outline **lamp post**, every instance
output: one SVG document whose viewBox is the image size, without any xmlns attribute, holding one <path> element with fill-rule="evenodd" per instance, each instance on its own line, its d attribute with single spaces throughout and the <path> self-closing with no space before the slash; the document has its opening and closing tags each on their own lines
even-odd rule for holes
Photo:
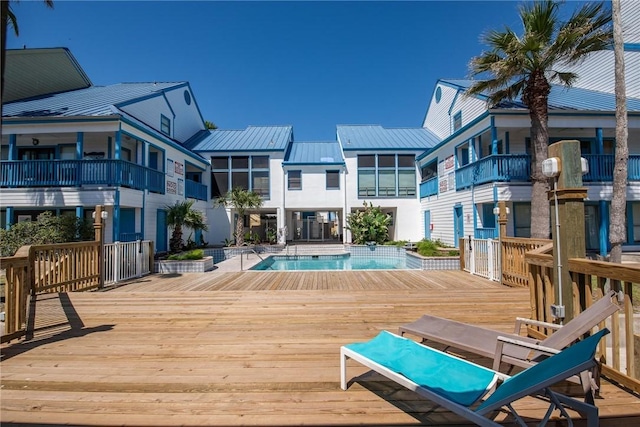
<svg viewBox="0 0 640 427">
<path fill-rule="evenodd" d="M 503 237 L 506 237 L 507 216 L 510 212 L 509 208 L 506 205 L 506 201 L 499 201 L 497 207 L 493 211 L 494 215 L 499 216 L 497 220 L 499 228 L 498 242 L 499 248 L 499 259 L 498 261 L 499 265 L 500 283 L 504 285 L 503 281 L 502 266 L 502 261 L 504 258 L 504 254 L 502 242 Z"/>
<path fill-rule="evenodd" d="M 103 249 L 104 241 L 104 222 L 108 217 L 108 212 L 104 210 L 103 205 L 97 205 L 92 215 L 94 222 L 95 241 L 98 243 L 98 252 L 97 256 L 98 268 L 98 281 L 99 279 L 98 287 L 103 289 L 104 285 L 104 247 Z"/>
</svg>

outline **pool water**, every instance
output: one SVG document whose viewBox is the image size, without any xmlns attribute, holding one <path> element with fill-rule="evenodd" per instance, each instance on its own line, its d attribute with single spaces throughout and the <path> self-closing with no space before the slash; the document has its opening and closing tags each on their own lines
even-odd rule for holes
<svg viewBox="0 0 640 427">
<path fill-rule="evenodd" d="M 250 269 L 255 270 L 297 271 L 320 270 L 369 270 L 406 269 L 406 262 L 404 257 L 400 258 L 397 257 L 389 258 L 361 257 L 346 255 L 319 255 L 315 256 L 311 255 L 299 256 L 271 256 Z"/>
</svg>

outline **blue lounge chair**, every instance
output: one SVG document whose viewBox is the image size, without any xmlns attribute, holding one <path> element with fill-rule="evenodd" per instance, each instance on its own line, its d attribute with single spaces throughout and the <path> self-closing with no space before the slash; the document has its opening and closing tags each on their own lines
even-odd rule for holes
<svg viewBox="0 0 640 427">
<path fill-rule="evenodd" d="M 341 388 L 347 390 L 346 369 L 347 359 L 352 359 L 480 426 L 500 426 L 490 416 L 505 406 L 521 426 L 528 426 L 510 404 L 515 401 L 529 395 L 545 398 L 550 405 L 540 425 L 547 423 L 554 409 L 558 409 L 570 427 L 574 424 L 564 407 L 568 407 L 586 416 L 588 427 L 595 427 L 599 424 L 598 409 L 595 405 L 579 401 L 552 391 L 549 387 L 572 376 L 591 368 L 596 364 L 595 355 L 598 342 L 609 331 L 604 329 L 513 376 L 506 375 L 385 331 L 381 332 L 377 337 L 367 342 L 350 344 L 341 347 Z"/>
</svg>

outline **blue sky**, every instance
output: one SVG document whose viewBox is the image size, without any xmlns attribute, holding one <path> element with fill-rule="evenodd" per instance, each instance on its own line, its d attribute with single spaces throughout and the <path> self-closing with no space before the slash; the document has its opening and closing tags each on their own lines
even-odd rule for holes
<svg viewBox="0 0 640 427">
<path fill-rule="evenodd" d="M 56 0 L 53 9 L 45 8 L 43 1 L 23 1 L 12 4 L 21 31 L 18 38 L 11 32 L 7 38 L 8 48 L 68 47 L 96 86 L 124 82 L 163 81 L 189 81 L 204 118 L 214 122 L 222 129 L 242 129 L 249 125 L 293 125 L 295 140 L 335 140 L 336 124 L 379 124 L 386 127 L 420 127 L 437 78 L 467 78 L 469 60 L 484 49 L 479 36 L 488 29 L 498 29 L 506 25 L 519 30 L 516 1 L 333 2 L 95 1 L 80 2 Z"/>
</svg>

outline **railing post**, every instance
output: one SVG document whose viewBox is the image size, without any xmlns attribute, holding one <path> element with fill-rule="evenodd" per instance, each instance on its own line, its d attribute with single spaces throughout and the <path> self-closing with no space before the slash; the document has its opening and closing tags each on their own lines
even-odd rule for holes
<svg viewBox="0 0 640 427">
<path fill-rule="evenodd" d="M 497 220 L 499 228 L 498 239 L 499 250 L 498 251 L 498 265 L 500 277 L 500 283 L 504 286 L 504 281 L 502 271 L 502 266 L 504 254 L 502 239 L 507 236 L 506 226 L 507 224 L 507 216 L 508 212 L 505 201 L 499 201 L 498 204 L 498 220 Z"/>
<path fill-rule="evenodd" d="M 471 274 L 475 274 L 476 272 L 475 257 L 474 253 L 476 248 L 475 247 L 475 240 L 470 234 L 469 237 L 469 265 L 470 263 L 469 269 Z"/>
<path fill-rule="evenodd" d="M 136 243 L 136 253 L 135 272 L 135 276 L 137 277 L 141 277 L 142 250 L 141 241 L 142 240 L 137 240 Z"/>
<path fill-rule="evenodd" d="M 104 226 L 102 217 L 103 209 L 103 205 L 96 205 L 94 216 L 94 230 L 95 236 L 94 238 L 98 245 L 97 264 L 98 262 L 98 288 L 100 289 L 104 287 L 104 265 L 103 242 L 103 238 Z"/>
<path fill-rule="evenodd" d="M 488 239 L 487 243 L 488 261 L 488 270 L 489 280 L 494 280 L 496 276 L 496 273 L 494 267 L 494 240 L 492 239 Z"/>
</svg>

